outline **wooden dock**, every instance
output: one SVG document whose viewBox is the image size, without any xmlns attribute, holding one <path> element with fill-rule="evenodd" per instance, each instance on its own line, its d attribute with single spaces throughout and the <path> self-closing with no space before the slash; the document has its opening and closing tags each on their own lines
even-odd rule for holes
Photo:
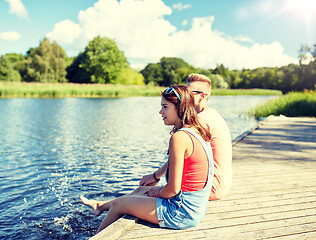
<svg viewBox="0 0 316 240">
<path fill-rule="evenodd" d="M 92 238 L 93 240 L 106 239 L 120 239 L 124 240 L 147 239 L 167 240 L 172 239 L 291 239 L 316 239 L 316 118 L 297 118 L 275 117 L 271 116 L 259 124 L 257 128 L 249 133 L 233 145 L 233 169 L 234 173 L 232 189 L 226 199 L 215 201 L 210 201 L 207 214 L 200 224 L 193 228 L 185 230 L 177 230 L 163 229 L 133 217 L 125 216 Z"/>
</svg>

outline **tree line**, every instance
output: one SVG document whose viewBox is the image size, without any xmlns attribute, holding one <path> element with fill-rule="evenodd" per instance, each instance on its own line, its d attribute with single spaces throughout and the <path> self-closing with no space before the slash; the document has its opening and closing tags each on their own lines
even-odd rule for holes
<svg viewBox="0 0 316 240">
<path fill-rule="evenodd" d="M 17 81 L 32 82 L 55 83 L 97 83 L 108 84 L 141 85 L 146 84 L 156 86 L 168 86 L 174 84 L 183 84 L 188 74 L 193 72 L 203 74 L 209 77 L 212 81 L 213 88 L 230 88 L 234 89 L 243 88 L 252 88 L 275 89 L 280 90 L 285 93 L 291 91 L 301 91 L 305 89 L 315 89 L 316 81 L 316 43 L 312 48 L 306 45 L 301 47 L 299 51 L 299 64 L 292 64 L 278 68 L 279 67 L 264 67 L 253 69 L 230 70 L 222 64 L 213 69 L 196 68 L 179 58 L 162 57 L 158 63 L 150 63 L 143 69 L 139 72 L 131 68 L 123 51 L 120 50 L 114 40 L 104 37 L 98 36 L 89 42 L 84 51 L 79 53 L 76 57 L 68 57 L 63 49 L 55 42 L 51 42 L 46 37 L 41 41 L 38 47 L 29 49 L 25 55 L 13 53 L 2 55 L 0 59 L 0 81 Z M 302 64 L 310 54 L 312 60 L 307 64 Z"/>
</svg>

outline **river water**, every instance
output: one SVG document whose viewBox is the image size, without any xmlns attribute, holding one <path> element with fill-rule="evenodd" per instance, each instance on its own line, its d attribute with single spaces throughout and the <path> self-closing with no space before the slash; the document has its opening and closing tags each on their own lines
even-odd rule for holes
<svg viewBox="0 0 316 240">
<path fill-rule="evenodd" d="M 48 239 L 86 239 L 94 235 L 105 214 L 95 218 L 89 208 L 82 205 L 78 196 L 82 194 L 89 198 L 102 199 L 109 199 L 128 193 L 136 187 L 141 176 L 150 173 L 164 163 L 168 144 L 170 127 L 165 126 L 159 114 L 160 106 L 160 97 L 138 97 L 136 98 L 98 99 L 67 98 L 63 99 L 0 99 L 0 106 L 0 210 L 0 239 L 27 239 L 31 240 Z M 212 96 L 209 105 L 217 109 L 228 123 L 233 139 L 256 125 L 257 121 L 244 113 L 250 108 L 271 98 L 270 96 Z"/>
</svg>

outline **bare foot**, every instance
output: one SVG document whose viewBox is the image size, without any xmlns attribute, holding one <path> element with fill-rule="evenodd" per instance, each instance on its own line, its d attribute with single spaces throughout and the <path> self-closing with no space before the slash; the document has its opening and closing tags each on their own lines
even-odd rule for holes
<svg viewBox="0 0 316 240">
<path fill-rule="evenodd" d="M 93 212 L 95 216 L 99 216 L 102 212 L 99 208 L 99 201 L 94 200 L 90 200 L 86 198 L 82 195 L 81 194 L 80 198 L 83 204 L 87 206 L 88 206 L 93 209 Z"/>
</svg>

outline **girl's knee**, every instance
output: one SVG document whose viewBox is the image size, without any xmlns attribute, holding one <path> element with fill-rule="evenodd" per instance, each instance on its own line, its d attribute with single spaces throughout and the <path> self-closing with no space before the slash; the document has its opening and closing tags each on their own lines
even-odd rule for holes
<svg viewBox="0 0 316 240">
<path fill-rule="evenodd" d="M 141 190 L 142 186 L 137 187 L 134 191 L 134 193 L 139 193 Z"/>
<path fill-rule="evenodd" d="M 117 211 L 115 212 L 124 213 L 124 210 L 126 206 L 127 205 L 125 201 L 124 196 L 122 197 L 116 198 L 116 199 L 112 201 L 111 208 L 111 209 Z"/>
<path fill-rule="evenodd" d="M 140 186 L 138 187 L 134 190 L 132 194 L 144 195 L 144 193 L 148 190 L 148 186 Z"/>
<path fill-rule="evenodd" d="M 111 208 L 119 208 L 119 207 L 121 204 L 120 198 L 116 198 L 118 199 L 115 199 L 112 201 Z"/>
</svg>

